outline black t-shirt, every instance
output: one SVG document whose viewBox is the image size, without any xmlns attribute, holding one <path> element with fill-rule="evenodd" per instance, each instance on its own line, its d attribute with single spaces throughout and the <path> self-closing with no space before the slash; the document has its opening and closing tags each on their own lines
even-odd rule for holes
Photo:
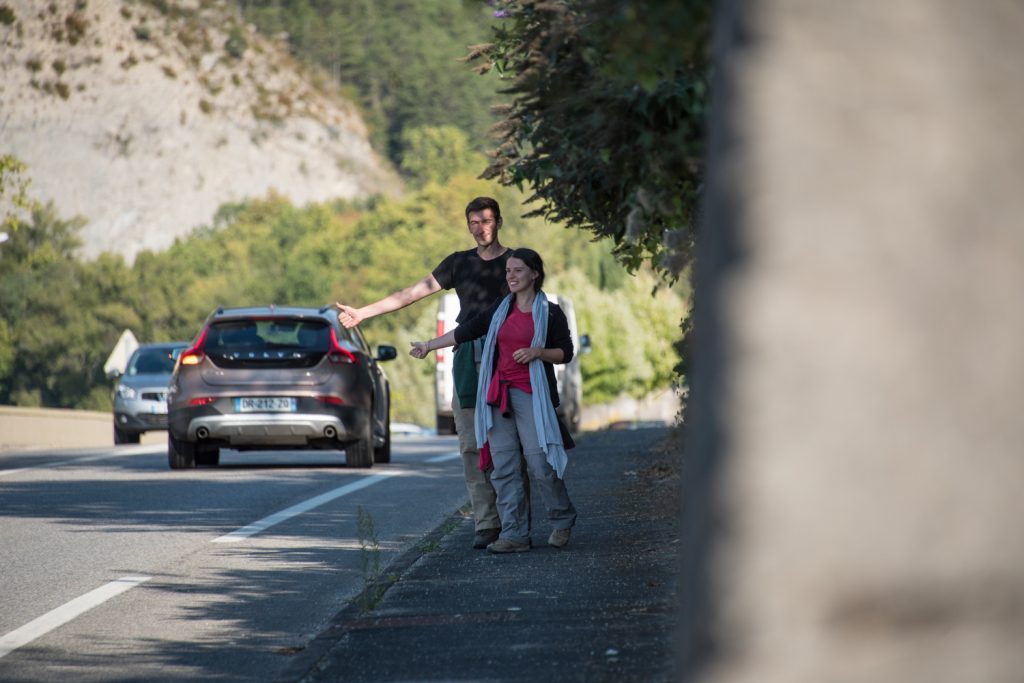
<svg viewBox="0 0 1024 683">
<path fill-rule="evenodd" d="M 460 311 L 456 321 L 461 322 L 478 313 L 489 308 L 498 298 L 508 294 L 506 278 L 506 263 L 511 250 L 507 249 L 502 255 L 491 260 L 483 260 L 474 249 L 449 254 L 431 273 L 444 290 L 454 288 L 460 302 Z"/>
</svg>

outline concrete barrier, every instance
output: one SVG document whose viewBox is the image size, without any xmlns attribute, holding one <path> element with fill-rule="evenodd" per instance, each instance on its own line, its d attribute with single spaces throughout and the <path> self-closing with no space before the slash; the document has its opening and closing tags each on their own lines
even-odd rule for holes
<svg viewBox="0 0 1024 683">
<path fill-rule="evenodd" d="M 111 413 L 95 411 L 0 406 L 0 452 L 26 451 L 61 448 L 83 448 L 113 446 L 113 430 Z M 166 442 L 166 432 L 158 431 L 144 434 L 140 443 L 155 444 Z"/>
</svg>

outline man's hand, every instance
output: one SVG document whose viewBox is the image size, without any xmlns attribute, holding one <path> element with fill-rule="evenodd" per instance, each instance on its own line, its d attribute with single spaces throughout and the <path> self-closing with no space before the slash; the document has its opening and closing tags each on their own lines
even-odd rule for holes
<svg viewBox="0 0 1024 683">
<path fill-rule="evenodd" d="M 339 311 L 339 320 L 345 328 L 351 328 L 357 326 L 363 319 L 358 309 L 336 302 L 335 306 Z"/>
<path fill-rule="evenodd" d="M 413 348 L 409 350 L 411 356 L 418 359 L 423 359 L 429 354 L 428 342 L 416 341 L 409 342 Z"/>
</svg>

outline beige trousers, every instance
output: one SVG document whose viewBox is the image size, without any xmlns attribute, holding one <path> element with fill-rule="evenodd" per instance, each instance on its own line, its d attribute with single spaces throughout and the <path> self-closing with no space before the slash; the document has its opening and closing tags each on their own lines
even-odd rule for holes
<svg viewBox="0 0 1024 683">
<path fill-rule="evenodd" d="M 464 468 L 464 477 L 472 508 L 476 532 L 487 529 L 500 529 L 502 525 L 497 512 L 495 491 L 491 483 L 489 473 L 482 472 L 479 468 L 479 450 L 476 444 L 474 421 L 474 408 L 464 409 L 460 407 L 458 396 L 454 395 L 452 402 L 453 416 Z"/>
</svg>

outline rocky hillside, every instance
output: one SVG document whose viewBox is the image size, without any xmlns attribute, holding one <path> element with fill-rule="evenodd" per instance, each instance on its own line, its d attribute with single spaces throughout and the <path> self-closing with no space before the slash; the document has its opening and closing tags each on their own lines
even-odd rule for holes
<svg viewBox="0 0 1024 683">
<path fill-rule="evenodd" d="M 62 217 L 83 216 L 89 221 L 82 233 L 85 257 L 112 250 L 130 259 L 141 249 L 159 250 L 200 225 L 209 224 L 220 204 L 275 192 L 297 203 L 396 192 L 399 184 L 389 167 L 370 147 L 360 115 L 324 76 L 297 65 L 280 43 L 263 38 L 243 23 L 235 3 L 224 0 L 0 0 L 0 153 L 10 153 L 28 164 L 33 197 L 53 201 Z"/>
</svg>

